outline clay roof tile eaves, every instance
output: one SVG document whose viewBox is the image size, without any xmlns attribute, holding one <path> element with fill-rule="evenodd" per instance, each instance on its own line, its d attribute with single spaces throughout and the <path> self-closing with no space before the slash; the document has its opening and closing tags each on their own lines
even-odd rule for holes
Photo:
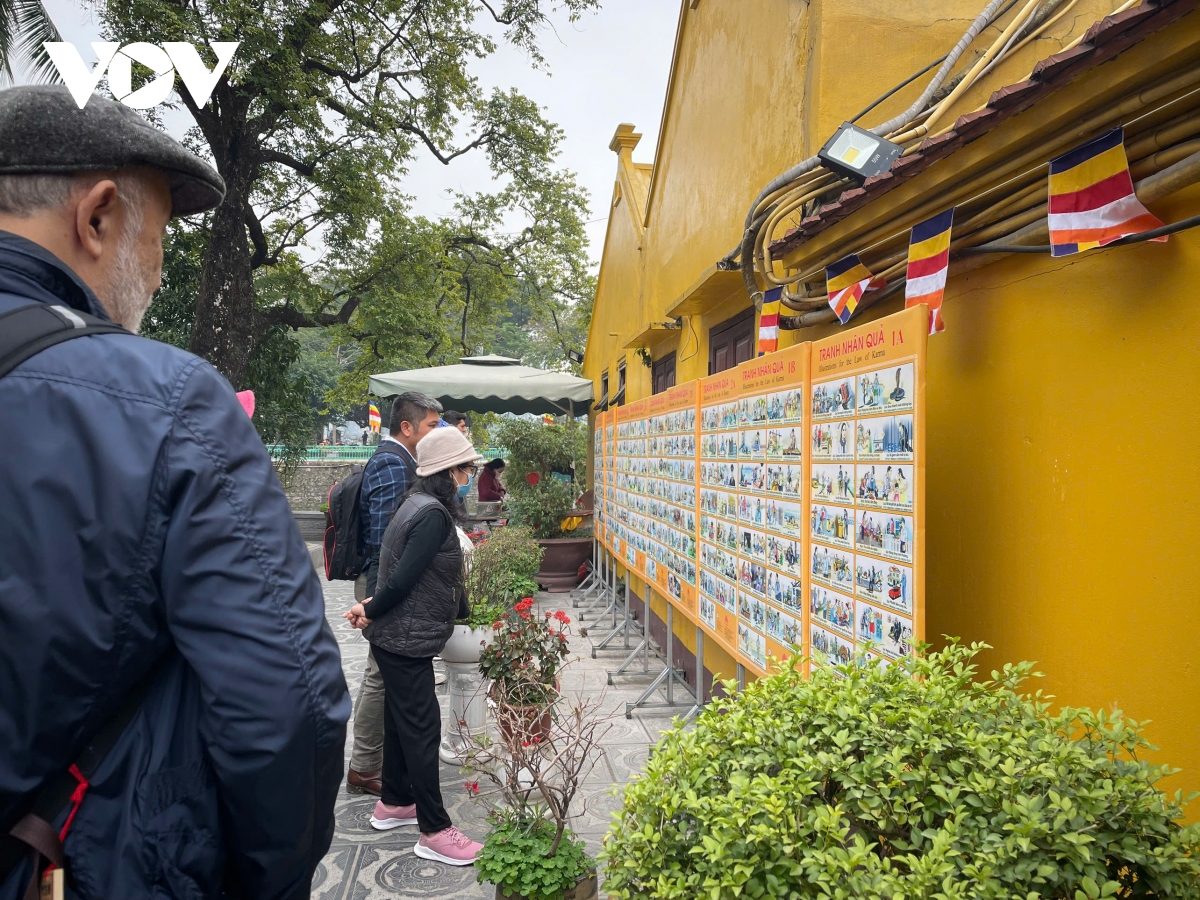
<svg viewBox="0 0 1200 900">
<path fill-rule="evenodd" d="M 859 187 L 844 191 L 836 201 L 825 205 L 769 246 L 770 255 L 777 260 L 851 213 L 988 132 L 1001 122 L 1028 108 L 1084 71 L 1097 67 L 1196 7 L 1200 0 L 1144 0 L 1141 4 L 1122 13 L 1109 16 L 1093 24 L 1077 47 L 1051 55 L 1036 64 L 1028 79 L 997 89 L 983 108 L 961 116 L 948 133 L 926 139 L 915 152 L 897 159 L 889 172 L 868 179 Z"/>
</svg>

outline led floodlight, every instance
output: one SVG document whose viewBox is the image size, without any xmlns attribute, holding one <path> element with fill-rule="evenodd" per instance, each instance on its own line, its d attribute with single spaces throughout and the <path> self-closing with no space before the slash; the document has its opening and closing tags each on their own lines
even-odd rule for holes
<svg viewBox="0 0 1200 900">
<path fill-rule="evenodd" d="M 843 175 L 861 181 L 889 170 L 893 162 L 902 152 L 903 148 L 854 125 L 846 121 L 819 151 L 818 156 L 826 167 Z"/>
</svg>

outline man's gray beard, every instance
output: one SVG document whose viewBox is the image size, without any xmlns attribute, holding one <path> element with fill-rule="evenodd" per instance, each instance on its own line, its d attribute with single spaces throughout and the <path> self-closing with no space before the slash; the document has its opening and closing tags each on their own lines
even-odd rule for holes
<svg viewBox="0 0 1200 900">
<path fill-rule="evenodd" d="M 98 298 L 115 322 L 133 333 L 138 333 L 143 318 L 160 283 L 154 283 L 144 270 L 138 254 L 138 241 L 143 228 L 146 193 L 136 176 L 126 175 L 117 179 L 118 188 L 126 199 L 128 214 L 123 232 L 118 242 L 117 251 L 108 283 L 103 291 L 97 291 Z"/>
</svg>

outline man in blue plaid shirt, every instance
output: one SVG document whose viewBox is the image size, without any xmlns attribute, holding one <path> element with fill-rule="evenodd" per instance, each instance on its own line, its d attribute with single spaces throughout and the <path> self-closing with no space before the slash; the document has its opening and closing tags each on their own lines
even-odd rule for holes
<svg viewBox="0 0 1200 900">
<path fill-rule="evenodd" d="M 360 602 L 374 594 L 383 534 L 415 476 L 416 464 L 415 455 L 418 442 L 440 424 L 441 403 L 421 392 L 407 392 L 396 397 L 392 406 L 388 434 L 383 437 L 376 451 L 365 468 L 360 493 L 360 518 L 366 525 L 364 539 L 366 558 L 363 573 L 355 583 L 355 599 Z M 363 681 L 354 705 L 354 740 L 347 781 L 352 788 L 379 795 L 382 787 L 384 692 L 383 680 L 373 656 L 369 654 Z"/>
</svg>

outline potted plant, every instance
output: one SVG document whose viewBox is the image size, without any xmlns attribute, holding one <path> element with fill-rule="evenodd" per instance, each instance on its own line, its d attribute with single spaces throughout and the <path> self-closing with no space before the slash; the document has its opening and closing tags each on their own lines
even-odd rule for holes
<svg viewBox="0 0 1200 900">
<path fill-rule="evenodd" d="M 576 484 L 570 480 L 576 461 L 586 459 L 586 436 L 583 429 L 575 425 L 562 426 L 516 420 L 503 422 L 497 433 L 497 440 L 509 449 L 506 505 L 514 523 L 527 527 L 544 550 L 542 566 L 535 577 L 538 583 L 551 592 L 569 591 L 577 585 L 579 567 L 591 556 L 592 538 L 589 530 L 564 531 L 563 522 L 570 520 L 579 491 Z"/>
<path fill-rule="evenodd" d="M 950 643 L 944 650 L 884 665 L 873 656 L 837 667 L 820 666 L 808 680 L 790 666 L 706 707 L 689 731 L 677 725 L 660 740 L 643 776 L 625 787 L 623 809 L 605 839 L 606 894 L 620 900 L 696 896 L 700 884 L 705 896 L 960 897 L 966 900 L 1006 897 L 1087 900 L 1105 897 L 1196 897 L 1200 878 L 1200 825 L 1183 825 L 1182 796 L 1166 797 L 1155 783 L 1175 770 L 1142 759 L 1148 744 L 1136 724 L 1116 713 L 1066 707 L 1054 713 L 1046 697 L 1024 692 L 1023 681 L 1034 674 L 1031 663 L 1010 664 L 980 681 L 972 659 L 987 645 Z"/>
<path fill-rule="evenodd" d="M 491 787 L 482 791 L 478 780 L 467 782 L 467 790 L 495 807 L 489 815 L 491 828 L 475 864 L 480 881 L 495 884 L 497 900 L 595 900 L 597 893 L 596 865 L 569 826 L 572 804 L 580 786 L 599 758 L 601 743 L 616 713 L 604 714 L 605 696 L 588 698 L 567 696 L 556 690 L 548 702 L 551 714 L 547 727 L 528 718 L 514 717 L 510 731 L 502 734 L 498 743 L 485 736 L 473 735 L 467 771 L 480 774 Z"/>
<path fill-rule="evenodd" d="M 532 610 L 533 600 L 527 597 L 518 602 L 513 610 L 494 622 L 492 640 L 480 653 L 479 670 L 489 682 L 489 695 L 496 706 L 496 718 L 504 744 L 511 743 L 513 736 L 532 729 L 534 733 L 545 733 L 550 727 L 552 710 L 559 693 L 558 670 L 570 652 L 568 640 L 570 619 L 562 610 L 537 616 Z"/>
<path fill-rule="evenodd" d="M 491 641 L 494 631 L 492 626 L 509 612 L 516 601 L 537 588 L 533 578 L 540 565 L 543 552 L 526 528 L 504 527 L 491 532 L 480 540 L 471 556 L 464 586 L 471 611 L 469 617 L 456 623 L 454 631 L 441 655 L 446 662 L 476 664 L 484 646 Z"/>
</svg>

